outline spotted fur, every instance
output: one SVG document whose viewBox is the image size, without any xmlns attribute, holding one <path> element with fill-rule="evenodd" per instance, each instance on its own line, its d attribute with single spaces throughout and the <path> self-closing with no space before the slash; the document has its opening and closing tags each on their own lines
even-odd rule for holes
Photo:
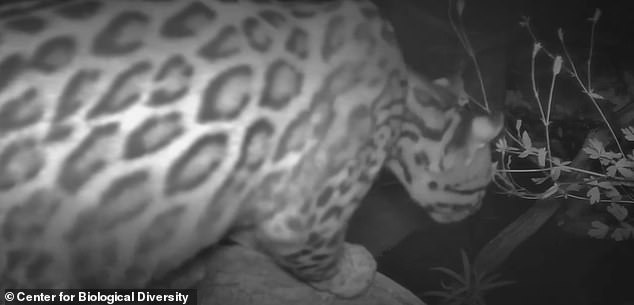
<svg viewBox="0 0 634 305">
<path fill-rule="evenodd" d="M 71 0 L 62 2 L 44 1 L 0 8 L 0 286 L 25 288 L 142 287 L 229 234 L 249 236 L 253 243 L 298 278 L 343 296 L 357 295 L 367 284 L 323 286 L 334 278 L 351 276 L 340 271 L 346 222 L 384 164 L 396 173 L 411 195 L 436 221 L 458 221 L 478 209 L 492 174 L 489 145 L 502 126 L 499 118 L 469 111 L 458 104 L 459 93 L 446 84 L 429 82 L 406 68 L 391 28 L 370 2 L 341 0 L 317 4 L 264 1 L 179 0 L 175 1 Z"/>
</svg>

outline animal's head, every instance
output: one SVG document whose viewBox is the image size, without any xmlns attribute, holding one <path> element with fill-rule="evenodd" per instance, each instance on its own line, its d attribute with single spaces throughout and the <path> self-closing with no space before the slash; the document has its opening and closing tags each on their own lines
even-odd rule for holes
<svg viewBox="0 0 634 305">
<path fill-rule="evenodd" d="M 492 180 L 495 168 L 491 160 L 490 144 L 503 128 L 503 115 L 490 115 L 480 111 L 469 110 L 463 106 L 466 96 L 460 82 L 451 82 L 445 79 L 429 82 L 412 73 L 408 82 L 407 106 L 401 126 L 401 133 L 388 164 L 415 201 L 424 208 L 435 221 L 443 223 L 460 221 L 478 210 L 487 187 Z"/>
</svg>

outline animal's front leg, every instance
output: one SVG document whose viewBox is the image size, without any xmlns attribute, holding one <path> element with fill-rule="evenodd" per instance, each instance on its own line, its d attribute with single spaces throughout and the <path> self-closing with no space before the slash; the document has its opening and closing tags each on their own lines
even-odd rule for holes
<svg viewBox="0 0 634 305">
<path fill-rule="evenodd" d="M 258 243 L 284 268 L 295 276 L 318 290 L 327 291 L 339 297 L 346 298 L 352 298 L 364 292 L 373 280 L 376 268 L 376 262 L 368 251 L 362 246 L 344 243 L 345 231 L 345 223 L 343 215 L 327 212 L 319 217 L 285 218 L 283 213 L 270 219 L 260 227 L 258 234 Z M 302 224 L 300 219 L 308 219 Z M 337 209 L 333 205 L 332 209 Z"/>
</svg>

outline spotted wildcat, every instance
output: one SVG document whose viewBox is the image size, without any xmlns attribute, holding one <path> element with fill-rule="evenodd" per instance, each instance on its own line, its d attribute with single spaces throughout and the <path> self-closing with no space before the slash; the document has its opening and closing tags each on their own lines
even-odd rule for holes
<svg viewBox="0 0 634 305">
<path fill-rule="evenodd" d="M 391 27 L 369 1 L 342 0 L 318 3 L 300 2 L 195 0 L 70 0 L 62 1 L 31 1 L 26 5 L 0 6 L 0 288 L 29 288 L 142 287 L 230 234 L 270 255 L 282 268 L 313 286 L 347 298 L 365 290 L 374 270 L 341 271 L 342 259 L 350 248 L 343 243 L 347 221 L 383 166 L 394 172 L 417 203 L 439 222 L 459 221 L 477 210 L 493 173 L 489 144 L 503 126 L 500 117 L 467 110 L 458 103 L 460 93 L 444 82 L 431 82 L 413 72 L 405 64 Z"/>
</svg>

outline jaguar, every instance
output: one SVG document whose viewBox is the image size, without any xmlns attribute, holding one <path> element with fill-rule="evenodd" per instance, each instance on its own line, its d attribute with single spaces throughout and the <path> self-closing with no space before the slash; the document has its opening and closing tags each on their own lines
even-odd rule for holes
<svg viewBox="0 0 634 305">
<path fill-rule="evenodd" d="M 348 253 L 368 253 L 344 242 L 347 221 L 383 167 L 393 172 L 411 196 L 436 222 L 457 222 L 477 211 L 495 170 L 489 145 L 502 129 L 502 116 L 465 106 L 465 94 L 455 77 L 432 80 L 407 66 L 391 25 L 369 0 L 294 1 L 160 0 L 39 0 L 0 6 L 0 288 L 135 288 L 147 286 L 208 247 L 228 237 L 263 252 L 294 277 L 316 288 L 344 298 L 361 294 L 371 282 L 375 267 L 342 268 L 348 260 L 370 257 Z"/>
</svg>

